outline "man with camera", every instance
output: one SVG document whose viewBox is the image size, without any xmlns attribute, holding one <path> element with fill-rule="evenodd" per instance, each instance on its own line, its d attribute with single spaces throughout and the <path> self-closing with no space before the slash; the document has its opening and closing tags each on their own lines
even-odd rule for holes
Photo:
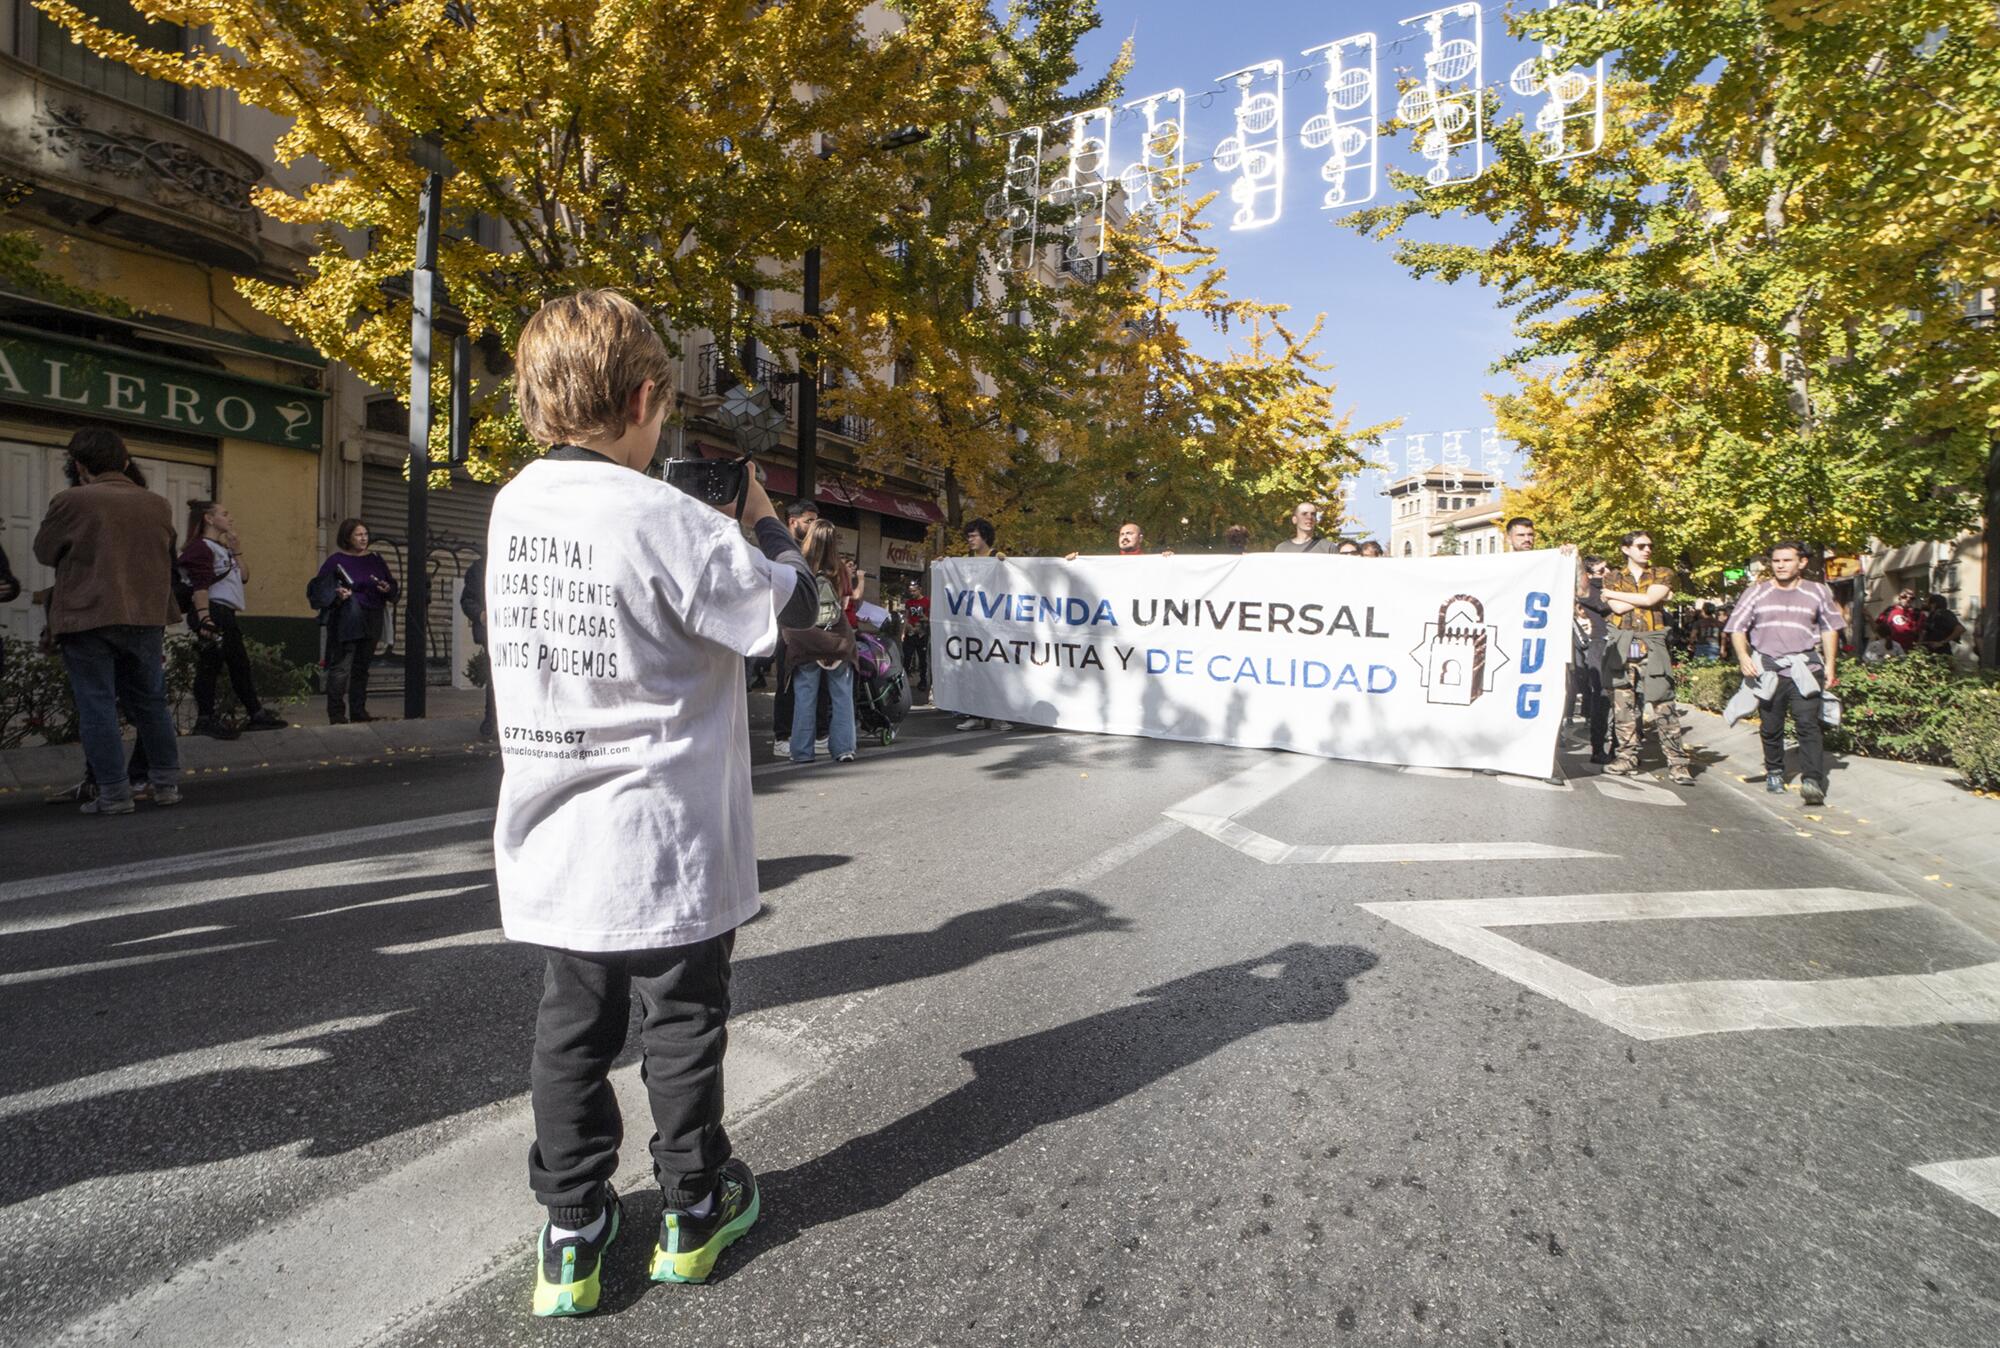
<svg viewBox="0 0 2000 1348">
<path fill-rule="evenodd" d="M 535 1140 L 529 1156 L 530 1184 L 549 1214 L 538 1241 L 533 1311 L 542 1317 L 587 1314 L 599 1305 L 602 1254 L 619 1233 L 621 1204 L 610 1188 L 622 1126 L 608 1074 L 623 1047 L 634 989 L 643 1001 L 644 1077 L 656 1131 L 650 1146 L 665 1208 L 649 1274 L 654 1281 L 705 1282 L 721 1252 L 758 1219 L 758 1185 L 723 1130 L 723 1069 L 734 931 L 758 910 L 743 657 L 773 649 L 781 626 L 809 623 L 817 609 L 817 586 L 747 461 L 669 466 L 670 485 L 646 477 L 671 400 L 672 361 L 646 315 L 613 291 L 587 291 L 547 302 L 523 329 L 516 355 L 518 408 L 530 436 L 552 448 L 497 495 L 486 551 L 488 633 L 504 772 L 495 826 L 496 877 L 506 935 L 547 948 L 531 1071 Z"/>
</svg>

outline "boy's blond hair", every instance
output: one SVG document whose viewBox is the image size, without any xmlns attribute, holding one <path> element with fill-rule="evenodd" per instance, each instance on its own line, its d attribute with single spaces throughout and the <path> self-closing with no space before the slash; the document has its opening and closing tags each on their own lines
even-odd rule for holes
<svg viewBox="0 0 2000 1348">
<path fill-rule="evenodd" d="M 537 443 L 551 445 L 617 437 L 628 427 L 626 409 L 632 393 L 649 378 L 656 383 L 655 406 L 672 392 L 672 361 L 656 330 L 637 306 L 615 291 L 598 288 L 548 300 L 524 326 L 516 350 L 516 397 L 526 431 Z"/>
</svg>

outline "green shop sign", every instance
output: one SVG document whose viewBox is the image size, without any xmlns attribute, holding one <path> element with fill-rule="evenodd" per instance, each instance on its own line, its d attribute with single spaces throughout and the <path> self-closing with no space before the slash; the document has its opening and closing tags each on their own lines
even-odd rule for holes
<svg viewBox="0 0 2000 1348">
<path fill-rule="evenodd" d="M 323 443 L 325 392 L 245 378 L 207 366 L 132 352 L 110 346 L 55 337 L 0 322 L 0 402 L 20 403 L 119 420 L 185 433 L 242 439 L 317 452 Z"/>
</svg>

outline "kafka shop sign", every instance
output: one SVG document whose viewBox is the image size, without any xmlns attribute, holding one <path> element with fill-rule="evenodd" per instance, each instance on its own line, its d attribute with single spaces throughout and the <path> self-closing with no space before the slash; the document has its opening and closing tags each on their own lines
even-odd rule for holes
<svg viewBox="0 0 2000 1348">
<path fill-rule="evenodd" d="M 312 451 L 321 448 L 325 393 L 248 379 L 186 363 L 156 359 L 115 348 L 0 330 L 0 402 L 23 403 L 193 434 L 243 439 Z"/>
</svg>

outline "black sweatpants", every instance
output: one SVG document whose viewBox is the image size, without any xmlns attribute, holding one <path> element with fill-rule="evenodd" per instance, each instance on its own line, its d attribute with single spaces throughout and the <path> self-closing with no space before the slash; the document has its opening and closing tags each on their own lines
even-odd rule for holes
<svg viewBox="0 0 2000 1348">
<path fill-rule="evenodd" d="M 536 1137 L 529 1156 L 530 1185 L 545 1208 L 595 1208 L 598 1186 L 615 1175 L 623 1125 L 608 1074 L 625 1044 L 632 991 L 638 991 L 642 1007 L 643 1074 L 656 1127 L 650 1148 L 668 1207 L 692 1207 L 713 1192 L 720 1167 L 733 1155 L 723 1124 L 723 1065 L 726 1048 L 730 969 L 735 932 L 692 945 L 647 951 L 596 953 L 549 950 L 530 1074 Z"/>
<path fill-rule="evenodd" d="M 1802 777 L 1826 785 L 1823 742 L 1822 699 L 1819 695 L 1808 696 L 1800 692 L 1788 676 L 1780 676 L 1774 693 L 1760 704 L 1760 730 L 1766 772 L 1782 772 L 1785 766 L 1785 720 L 1789 711 L 1795 727 L 1799 744 Z"/>
<path fill-rule="evenodd" d="M 234 691 L 246 715 L 254 717 L 263 709 L 254 686 L 251 667 L 235 608 L 212 600 L 209 611 L 211 621 L 219 636 L 219 640 L 199 642 L 193 688 L 198 717 L 205 720 L 214 718 L 218 675 L 226 667 Z"/>
</svg>

